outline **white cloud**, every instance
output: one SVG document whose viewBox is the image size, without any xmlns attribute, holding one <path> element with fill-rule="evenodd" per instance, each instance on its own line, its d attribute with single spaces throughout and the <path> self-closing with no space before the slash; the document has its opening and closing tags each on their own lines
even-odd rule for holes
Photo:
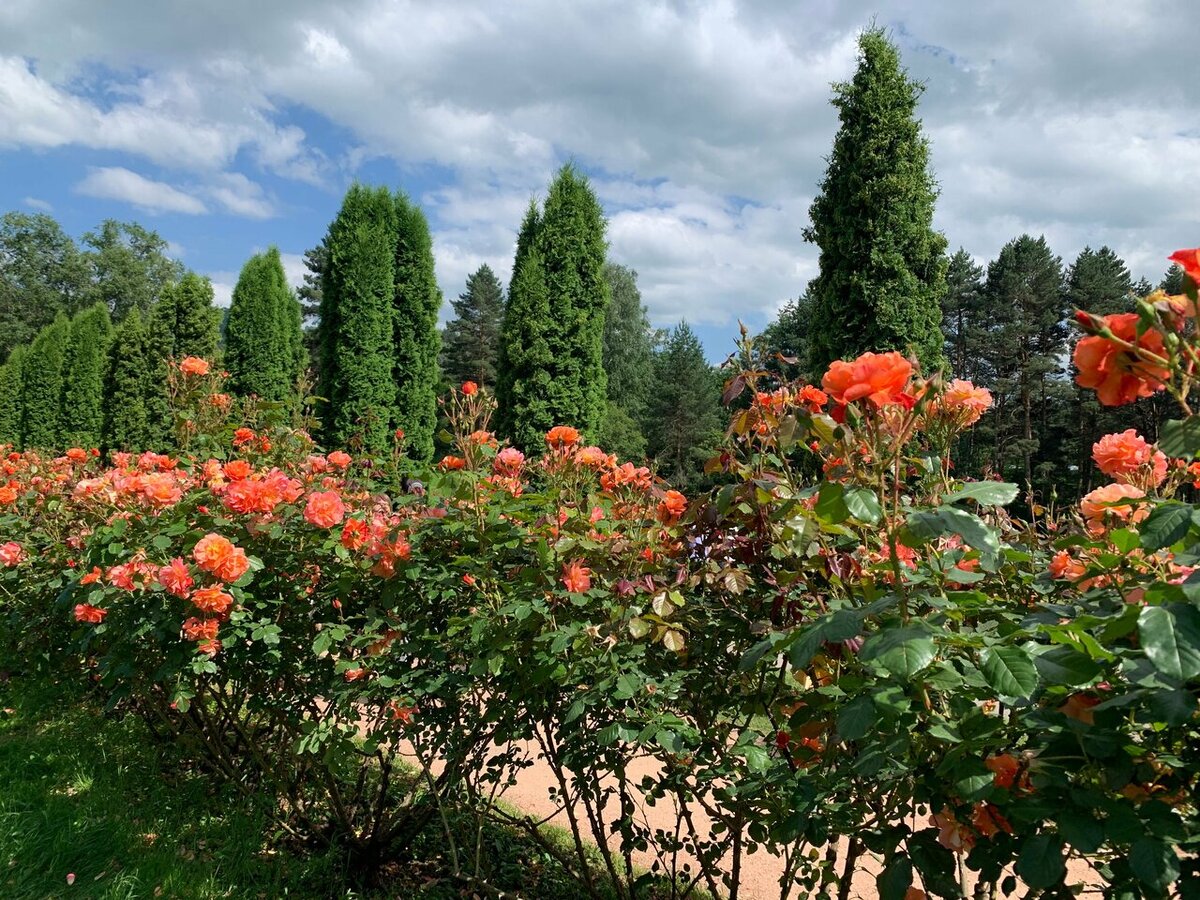
<svg viewBox="0 0 1200 900">
<path fill-rule="evenodd" d="M 297 289 L 304 284 L 304 278 L 308 271 L 305 263 L 303 254 L 287 253 L 280 253 L 281 260 L 287 282 L 293 289 Z"/>
<path fill-rule="evenodd" d="M 207 208 L 201 200 L 166 183 L 149 179 L 122 167 L 92 167 L 85 178 L 74 187 L 77 192 L 91 197 L 114 200 L 129 203 L 151 214 L 171 212 L 196 215 L 207 213 Z"/>
<path fill-rule="evenodd" d="M 51 213 L 54 211 L 54 206 L 49 202 L 35 197 L 25 196 L 22 201 L 24 205 L 42 212 Z"/>
<path fill-rule="evenodd" d="M 277 215 L 274 205 L 266 195 L 261 186 L 239 173 L 224 173 L 219 176 L 214 184 L 207 188 L 207 193 L 229 213 L 237 216 L 255 219 L 268 219 Z"/>
</svg>

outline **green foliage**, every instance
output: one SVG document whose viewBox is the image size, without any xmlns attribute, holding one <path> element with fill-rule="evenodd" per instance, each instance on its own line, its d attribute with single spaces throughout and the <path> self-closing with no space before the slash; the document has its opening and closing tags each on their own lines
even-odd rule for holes
<svg viewBox="0 0 1200 900">
<path fill-rule="evenodd" d="M 0 365 L 0 444 L 10 444 L 19 448 L 22 444 L 22 381 L 23 365 L 26 348 L 18 345 L 12 351 L 5 364 Z"/>
<path fill-rule="evenodd" d="M 813 370 L 810 362 L 812 302 L 810 295 L 806 292 L 799 297 L 786 302 L 775 318 L 763 331 L 759 338 L 759 345 L 763 352 L 765 368 L 786 380 L 799 379 L 818 381 L 820 373 Z M 784 362 L 785 358 L 795 362 Z"/>
<path fill-rule="evenodd" d="M 117 328 L 109 351 L 104 397 L 104 434 L 103 445 L 106 449 L 134 451 L 151 448 L 155 438 L 163 433 L 161 427 L 152 430 L 148 401 L 162 385 L 163 372 L 154 356 L 148 331 L 143 322 L 140 311 L 133 308 Z"/>
<path fill-rule="evenodd" d="M 1065 399 L 1053 392 L 1061 377 L 1068 339 L 1061 259 L 1054 255 L 1043 237 L 1021 236 L 1004 245 L 997 259 L 989 263 L 985 287 L 987 301 L 986 336 L 980 354 L 988 384 L 995 396 L 995 409 L 990 418 L 993 435 L 991 466 L 1003 479 L 1034 484 L 1035 467 L 1060 465 L 1052 444 L 1042 442 L 1052 428 L 1051 412 Z M 1044 483 L 1048 473 L 1042 468 L 1037 481 Z"/>
<path fill-rule="evenodd" d="M 180 281 L 185 275 L 184 265 L 168 256 L 168 242 L 156 233 L 136 223 L 122 223 L 110 219 L 104 221 L 96 231 L 85 234 L 83 241 L 92 274 L 86 297 L 88 303 L 102 302 L 107 305 L 115 321 L 119 321 L 134 307 L 145 316 L 165 294 L 168 287 Z"/>
<path fill-rule="evenodd" d="M 393 379 L 394 338 L 393 305 L 396 289 L 396 258 L 398 231 L 396 200 L 387 189 L 354 184 L 347 193 L 339 213 L 330 226 L 325 243 L 327 255 L 321 283 L 319 392 L 325 401 L 322 416 L 324 438 L 330 446 L 359 444 L 375 452 L 383 451 L 389 444 L 389 427 L 394 415 L 396 388 Z"/>
<path fill-rule="evenodd" d="M 272 247 L 267 252 L 253 256 L 244 266 L 234 289 L 226 327 L 224 365 L 229 372 L 232 391 L 243 396 L 253 395 L 269 401 L 286 401 L 294 396 L 300 356 L 299 306 L 287 283 L 278 248 Z"/>
<path fill-rule="evenodd" d="M 438 356 L 442 345 L 437 323 L 442 297 L 436 278 L 431 236 L 426 218 L 420 207 L 402 194 L 396 197 L 397 237 L 395 255 L 395 290 L 393 300 L 393 380 L 396 392 L 394 424 L 404 430 L 409 456 L 426 462 L 432 458 L 437 417 Z"/>
<path fill-rule="evenodd" d="M 721 436 L 723 417 L 720 405 L 720 378 L 707 362 L 700 340 L 686 322 L 681 322 L 671 333 L 662 349 L 656 356 L 654 389 L 649 399 L 647 429 L 648 449 L 660 473 L 682 489 L 696 482 L 705 460 L 711 455 Z"/>
<path fill-rule="evenodd" d="M 13 211 L 0 218 L 0 361 L 4 361 L 15 346 L 32 342 L 39 331 L 50 323 L 58 312 L 71 314 L 81 307 L 89 287 L 88 262 L 72 240 L 52 217 L 44 214 L 27 214 Z"/>
<path fill-rule="evenodd" d="M 610 294 L 610 301 L 605 314 L 603 337 L 603 360 L 608 390 L 608 405 L 600 434 L 607 437 L 602 443 L 625 458 L 640 459 L 645 453 L 645 438 L 640 434 L 654 377 L 653 359 L 656 335 L 649 322 L 647 307 L 643 305 L 637 283 L 637 272 L 612 262 L 605 264 L 603 272 Z"/>
<path fill-rule="evenodd" d="M 61 447 L 60 410 L 64 384 L 64 361 L 71 334 L 71 322 L 64 313 L 59 313 L 53 322 L 41 331 L 28 350 L 22 363 L 22 433 L 24 447 L 50 449 Z"/>
<path fill-rule="evenodd" d="M 498 386 L 500 428 L 527 449 L 539 446 L 543 423 L 573 425 L 587 432 L 595 432 L 604 418 L 607 401 L 607 383 L 603 365 L 603 327 L 610 294 L 602 273 L 605 253 L 604 224 L 601 208 L 585 177 L 571 165 L 563 166 L 552 184 L 540 215 L 531 207 L 519 234 L 513 279 L 503 328 L 504 374 Z M 541 265 L 532 265 L 535 253 Z"/>
<path fill-rule="evenodd" d="M 945 355 L 954 377 L 975 381 L 980 378 L 980 356 L 987 342 L 985 303 L 983 284 L 984 268 L 975 264 L 965 249 L 961 248 L 949 259 L 946 277 L 947 289 L 942 301 L 942 329 L 945 339 Z"/>
<path fill-rule="evenodd" d="M 469 380 L 494 391 L 497 381 L 501 333 L 504 314 L 504 295 L 501 283 L 486 263 L 467 278 L 465 291 L 451 302 L 456 316 L 446 325 L 442 338 L 441 368 L 452 384 L 459 385 Z"/>
<path fill-rule="evenodd" d="M 103 436 L 104 414 L 103 410 L 105 377 L 108 366 L 108 350 L 114 333 L 107 306 L 98 303 L 77 315 L 72 321 L 63 367 L 63 387 L 60 416 L 60 443 L 63 448 L 78 447 L 87 449 L 100 447 Z"/>
<path fill-rule="evenodd" d="M 835 85 L 834 103 L 841 121 L 820 193 L 810 208 L 811 225 L 803 235 L 820 248 L 820 274 L 808 287 L 813 300 L 811 366 L 820 372 L 834 359 L 854 357 L 864 351 L 912 349 L 929 371 L 937 367 L 942 357 L 939 302 L 945 290 L 945 238 L 931 227 L 937 188 L 928 169 L 929 148 L 915 114 L 922 87 L 901 69 L 899 53 L 881 29 L 873 28 L 860 35 L 858 68 L 851 82 Z"/>
</svg>

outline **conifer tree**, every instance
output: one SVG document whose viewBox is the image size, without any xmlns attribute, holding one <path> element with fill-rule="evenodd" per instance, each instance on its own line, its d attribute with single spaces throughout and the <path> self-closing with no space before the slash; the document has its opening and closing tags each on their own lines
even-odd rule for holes
<svg viewBox="0 0 1200 900">
<path fill-rule="evenodd" d="M 881 29 L 872 28 L 860 35 L 858 67 L 852 81 L 835 85 L 833 104 L 839 111 L 840 124 L 821 191 L 810 209 L 811 226 L 804 230 L 804 238 L 820 247 L 820 273 L 808 287 L 813 299 L 812 366 L 822 372 L 831 361 L 869 351 L 914 351 L 928 371 L 938 366 L 943 358 L 939 302 L 945 290 L 945 238 L 931 227 L 937 188 L 928 168 L 929 150 L 915 113 L 922 86 L 908 77 L 901 67 L 899 53 Z"/>
<path fill-rule="evenodd" d="M 147 403 L 154 381 L 160 377 L 160 368 L 151 354 L 151 341 L 139 310 L 134 306 L 116 329 L 109 351 L 105 384 L 103 445 L 106 449 L 133 451 L 149 449 L 162 428 L 152 428 Z"/>
<path fill-rule="evenodd" d="M 956 377 L 974 381 L 979 379 L 979 362 L 984 340 L 984 318 L 983 267 L 976 264 L 964 248 L 960 248 L 949 260 L 946 278 L 947 290 L 942 301 L 942 329 L 945 339 L 945 354 L 952 374 Z"/>
<path fill-rule="evenodd" d="M 686 322 L 681 322 L 672 332 L 655 360 L 655 385 L 649 401 L 649 450 L 657 465 L 659 473 L 681 488 L 688 488 L 700 481 L 703 464 L 720 438 L 723 419 L 720 404 L 720 381 L 706 360 L 700 340 Z"/>
<path fill-rule="evenodd" d="M 1165 273 L 1158 286 L 1168 294 L 1173 296 L 1183 293 L 1183 284 L 1184 270 L 1179 264 L 1172 264 Z M 1150 292 L 1147 291 L 1140 291 L 1142 295 Z"/>
<path fill-rule="evenodd" d="M 293 397 L 296 382 L 300 339 L 299 324 L 299 307 L 287 283 L 278 248 L 272 247 L 267 252 L 253 256 L 244 266 L 234 289 L 226 327 L 224 365 L 229 372 L 231 390 L 242 396 L 254 395 L 268 401 L 284 401 Z"/>
<path fill-rule="evenodd" d="M 764 330 L 756 341 L 765 356 L 765 369 L 785 380 L 804 379 L 817 382 L 821 373 L 813 372 L 810 364 L 812 299 L 806 290 L 800 297 L 786 302 L 775 318 Z M 796 360 L 789 363 L 783 360 Z"/>
<path fill-rule="evenodd" d="M 75 316 L 71 323 L 70 336 L 65 355 L 62 399 L 60 413 L 62 445 L 69 447 L 95 448 L 100 446 L 103 435 L 103 405 L 105 376 L 108 362 L 108 350 L 113 331 L 107 305 L 97 303 Z"/>
<path fill-rule="evenodd" d="M 326 446 L 343 446 L 355 439 L 368 450 L 380 452 L 387 447 L 396 398 L 393 365 L 394 354 L 393 305 L 396 290 L 395 269 L 398 235 L 396 198 L 385 188 L 371 188 L 357 183 L 350 188 L 325 240 L 327 255 L 321 286 L 319 394 L 324 398 L 323 427 Z"/>
<path fill-rule="evenodd" d="M 996 429 L 993 463 L 995 471 L 1011 479 L 1033 485 L 1035 464 L 1046 463 L 1050 470 L 1064 462 L 1053 453 L 1054 441 L 1042 442 L 1051 425 L 1051 407 L 1056 400 L 1052 389 L 1054 381 L 1063 381 L 1063 363 L 1066 358 L 1068 330 L 1061 259 L 1052 253 L 1043 237 L 1020 236 L 1004 246 L 997 259 L 989 263 L 985 287 L 988 316 L 988 339 L 982 356 L 995 396 L 995 409 L 991 417 Z M 1014 454 L 1020 461 L 1020 470 L 1015 472 L 1007 467 Z"/>
<path fill-rule="evenodd" d="M 63 366 L 71 329 L 70 320 L 60 312 L 53 322 L 41 331 L 29 347 L 22 364 L 22 434 L 25 448 L 56 449 L 62 446 L 60 427 L 60 406 L 63 387 Z"/>
<path fill-rule="evenodd" d="M 501 328 L 504 314 L 504 297 L 502 285 L 489 265 L 484 264 L 467 278 L 465 291 L 452 301 L 455 317 L 447 324 L 442 339 L 442 368 L 447 378 L 456 385 L 469 380 L 494 390 L 496 386 Z"/>
<path fill-rule="evenodd" d="M 603 366 L 602 337 L 609 292 L 602 273 L 605 253 L 604 222 L 599 202 L 582 174 L 569 164 L 562 168 L 552 183 L 540 215 L 531 208 L 519 236 L 504 330 L 505 362 L 509 370 L 498 387 L 502 427 L 526 449 L 540 448 L 540 439 L 529 442 L 536 430 L 534 423 L 548 415 L 553 424 L 570 424 L 592 434 L 601 426 L 607 403 L 607 384 Z M 540 261 L 542 287 L 535 286 L 526 271 L 535 252 Z M 549 356 L 549 371 L 533 368 L 544 346 Z M 545 386 L 545 394 L 532 389 L 533 383 Z M 524 290 L 533 290 L 535 297 L 520 297 Z M 546 312 L 539 311 L 544 290 Z"/>
<path fill-rule="evenodd" d="M 5 364 L 0 365 L 0 444 L 10 444 L 18 448 L 22 447 L 22 375 L 24 356 L 27 350 L 23 344 L 13 348 Z"/>
<path fill-rule="evenodd" d="M 219 326 L 222 312 L 213 305 L 214 292 L 210 279 L 189 271 L 177 282 L 164 287 L 160 299 L 151 312 L 148 327 L 152 341 L 163 358 L 179 360 L 189 355 L 211 360 L 215 358 L 219 342 Z"/>
<path fill-rule="evenodd" d="M 607 379 L 608 393 L 605 415 L 597 436 L 598 441 L 605 450 L 626 459 L 640 459 L 646 454 L 646 441 L 642 424 L 646 417 L 646 405 L 654 377 L 653 367 L 654 335 L 637 284 L 637 272 L 615 263 L 606 263 L 603 272 L 611 296 L 605 315 L 603 335 L 603 363 Z"/>
<path fill-rule="evenodd" d="M 433 455 L 437 415 L 438 359 L 442 343 L 437 323 L 442 297 L 436 278 L 431 236 L 426 218 L 420 207 L 402 194 L 396 197 L 397 237 L 395 256 L 395 288 L 393 298 L 393 378 L 396 390 L 394 425 L 404 430 L 409 454 L 415 459 L 428 461 Z"/>
</svg>

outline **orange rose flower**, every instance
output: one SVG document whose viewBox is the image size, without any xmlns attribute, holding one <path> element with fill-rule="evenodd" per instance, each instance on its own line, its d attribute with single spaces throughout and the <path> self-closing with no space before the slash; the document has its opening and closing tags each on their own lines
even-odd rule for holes
<svg viewBox="0 0 1200 900">
<path fill-rule="evenodd" d="M 1062 580 L 1076 581 L 1084 575 L 1086 570 L 1083 564 L 1071 556 L 1067 550 L 1060 550 L 1053 557 L 1049 566 L 1049 573 L 1053 579 Z"/>
<path fill-rule="evenodd" d="M 0 506 L 9 505 L 15 502 L 18 496 L 18 490 L 12 485 L 4 485 L 0 487 Z"/>
<path fill-rule="evenodd" d="M 329 528 L 341 523 L 344 519 L 346 508 L 341 498 L 336 491 L 326 491 L 311 494 L 304 510 L 304 517 L 309 523 L 322 528 Z"/>
<path fill-rule="evenodd" d="M 223 616 L 234 603 L 234 598 L 229 594 L 218 587 L 208 587 L 195 590 L 191 597 L 192 603 L 203 612 Z"/>
<path fill-rule="evenodd" d="M 328 454 L 327 458 L 330 464 L 342 469 L 348 468 L 352 461 L 352 457 L 348 453 L 338 450 Z"/>
<path fill-rule="evenodd" d="M 547 433 L 545 437 L 546 443 L 553 449 L 562 449 L 577 444 L 580 439 L 580 433 L 575 427 L 559 425 L 552 428 Z"/>
<path fill-rule="evenodd" d="M 939 407 L 961 426 L 966 427 L 975 424 L 992 405 L 993 400 L 991 392 L 984 388 L 978 388 L 969 381 L 961 379 L 955 379 L 948 384 L 940 399 Z"/>
<path fill-rule="evenodd" d="M 590 570 L 579 560 L 574 560 L 563 568 L 562 583 L 570 593 L 584 593 L 591 589 Z"/>
<path fill-rule="evenodd" d="M 816 413 L 823 409 L 828 400 L 828 395 L 823 391 L 811 385 L 805 385 L 798 392 L 795 401 L 811 413 Z"/>
<path fill-rule="evenodd" d="M 222 468 L 222 472 L 228 479 L 236 481 L 250 477 L 253 472 L 253 467 L 248 461 L 238 459 L 226 463 Z"/>
<path fill-rule="evenodd" d="M 664 524 L 674 524 L 687 510 L 687 501 L 685 496 L 677 490 L 667 490 L 658 506 L 658 518 Z"/>
<path fill-rule="evenodd" d="M 986 768 L 994 774 L 993 783 L 998 787 L 1008 789 L 1012 788 L 1016 777 L 1020 769 L 1020 762 L 1010 754 L 1001 754 L 987 758 L 985 762 Z"/>
<path fill-rule="evenodd" d="M 973 812 L 972 824 L 982 836 L 990 838 L 1001 832 L 1012 834 L 1012 826 L 1002 814 L 998 808 L 991 803 L 980 802 L 975 805 Z"/>
<path fill-rule="evenodd" d="M 1131 427 L 1123 432 L 1106 435 L 1093 445 L 1092 456 L 1101 472 L 1119 482 L 1127 484 L 1149 482 L 1149 486 L 1157 486 L 1165 479 L 1167 472 L 1167 458 L 1162 452 L 1158 451 Z"/>
<path fill-rule="evenodd" d="M 210 533 L 198 541 L 193 551 L 193 556 L 200 568 L 227 583 L 236 581 L 249 569 L 249 561 L 243 549 L 235 546 L 225 538 L 215 533 Z"/>
<path fill-rule="evenodd" d="M 477 383 L 471 381 L 467 381 L 462 384 L 461 389 L 462 394 L 466 396 L 471 396 L 477 393 L 479 389 Z"/>
<path fill-rule="evenodd" d="M 168 564 L 160 568 L 158 574 L 158 581 L 168 593 L 181 598 L 187 598 L 194 584 L 194 580 L 186 563 L 182 558 L 177 557 Z"/>
<path fill-rule="evenodd" d="M 844 405 L 863 399 L 879 408 L 901 402 L 903 394 L 913 370 L 912 365 L 897 351 L 878 354 L 868 351 L 851 362 L 839 360 L 831 364 L 822 381 L 823 390 L 839 404 Z"/>
<path fill-rule="evenodd" d="M 71 448 L 66 451 L 66 457 L 74 462 L 79 462 L 86 461 L 88 457 L 88 453 L 84 449 L 78 448 Z"/>
<path fill-rule="evenodd" d="M 1162 390 L 1169 373 L 1165 368 L 1142 359 L 1135 353 L 1100 335 L 1088 335 L 1075 344 L 1074 363 L 1079 371 L 1075 379 L 1081 387 L 1095 389 L 1100 402 L 1107 406 L 1123 405 Z M 1103 316 L 1103 323 L 1114 336 L 1156 356 L 1163 357 L 1165 353 L 1162 335 L 1155 331 L 1148 331 L 1139 336 L 1137 332 L 1138 314 L 1126 313 Z"/>
<path fill-rule="evenodd" d="M 205 619 L 190 617 L 183 623 L 182 634 L 186 640 L 195 641 L 208 641 L 215 640 L 219 630 L 220 620 L 215 618 Z"/>
<path fill-rule="evenodd" d="M 186 375 L 203 376 L 208 374 L 210 370 L 209 363 L 202 358 L 193 356 L 187 356 L 179 364 L 180 371 Z"/>
<path fill-rule="evenodd" d="M 1135 523 L 1147 517 L 1150 512 L 1143 507 L 1136 507 L 1130 503 L 1120 503 L 1124 500 L 1137 500 L 1145 497 L 1145 492 L 1135 486 L 1117 483 L 1098 488 L 1086 495 L 1080 502 L 1080 509 L 1089 530 L 1093 535 L 1102 534 L 1105 529 L 1105 520 L 1109 517 L 1125 522 Z"/>
<path fill-rule="evenodd" d="M 460 457 L 451 455 L 447 455 L 440 461 L 439 466 L 443 471 L 461 470 L 465 468 L 466 464 L 466 460 Z"/>
<path fill-rule="evenodd" d="M 99 608 L 87 603 L 79 603 L 74 608 L 74 614 L 76 621 L 91 624 L 100 624 L 108 613 L 107 609 Z"/>
<path fill-rule="evenodd" d="M 346 521 L 341 534 L 341 543 L 347 550 L 356 551 L 365 544 L 369 535 L 369 530 L 367 525 L 363 520 L 351 519 Z"/>
<path fill-rule="evenodd" d="M 1200 248 L 1177 250 L 1168 258 L 1180 266 L 1196 286 L 1200 288 Z"/>
</svg>

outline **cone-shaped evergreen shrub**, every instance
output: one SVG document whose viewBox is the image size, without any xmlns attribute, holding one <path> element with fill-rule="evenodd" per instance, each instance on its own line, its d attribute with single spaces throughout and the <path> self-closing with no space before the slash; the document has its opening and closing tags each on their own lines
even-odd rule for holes
<svg viewBox="0 0 1200 900">
<path fill-rule="evenodd" d="M 349 190 L 326 238 L 327 256 L 322 279 L 319 392 L 324 399 L 322 411 L 323 437 L 327 446 L 358 444 L 371 451 L 382 451 L 388 446 L 397 388 L 393 379 L 393 307 L 398 226 L 396 201 L 389 190 L 356 184 Z"/>
<path fill-rule="evenodd" d="M 427 221 L 421 209 L 404 195 L 396 197 L 397 239 L 395 262 L 395 288 L 393 308 L 394 361 L 393 376 L 396 388 L 395 425 L 404 430 L 410 455 L 419 460 L 428 460 L 432 457 L 437 414 L 436 396 L 440 342 L 437 320 L 442 298 L 436 279 L 432 243 Z"/>
<path fill-rule="evenodd" d="M 244 396 L 255 395 L 266 400 L 285 401 L 294 395 L 297 372 L 297 348 L 301 340 L 299 328 L 299 307 L 287 282 L 278 249 L 273 247 L 265 253 L 254 255 L 244 266 L 234 289 L 226 328 L 224 365 L 230 374 L 230 385 L 234 392 Z"/>
<path fill-rule="evenodd" d="M 113 331 L 108 309 L 103 303 L 97 303 L 75 317 L 72 322 L 63 368 L 63 387 L 60 417 L 61 441 L 64 447 L 99 448 L 103 434 L 103 400 L 108 348 L 112 338 Z"/>
<path fill-rule="evenodd" d="M 63 377 L 64 360 L 71 330 L 70 320 L 61 312 L 53 322 L 39 333 L 25 355 L 22 367 L 22 431 L 24 447 L 41 449 L 53 449 L 61 447 L 60 420 L 60 405 L 64 382 Z"/>
<path fill-rule="evenodd" d="M 10 444 L 17 447 L 22 446 L 22 380 L 23 362 L 26 351 L 25 346 L 18 346 L 13 348 L 5 364 L 0 367 L 0 444 Z"/>
<path fill-rule="evenodd" d="M 160 373 L 159 363 L 152 357 L 149 336 L 139 311 L 134 307 L 117 328 L 109 351 L 104 403 L 104 447 L 113 450 L 141 450 L 150 448 L 151 435 L 147 404 L 149 389 Z"/>
</svg>

